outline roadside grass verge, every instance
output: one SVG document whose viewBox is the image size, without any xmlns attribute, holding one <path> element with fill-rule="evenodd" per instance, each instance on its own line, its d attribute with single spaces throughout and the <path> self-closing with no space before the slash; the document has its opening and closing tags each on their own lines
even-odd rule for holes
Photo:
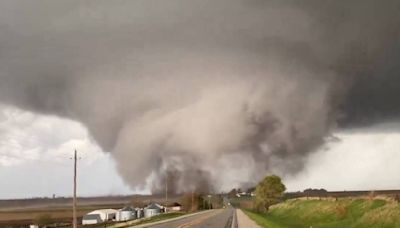
<svg viewBox="0 0 400 228">
<path fill-rule="evenodd" d="M 147 219 L 142 220 L 139 222 L 134 225 L 138 225 L 148 223 L 156 222 L 164 220 L 169 219 L 175 218 L 186 214 L 187 213 L 179 212 L 171 212 L 173 213 L 168 213 L 162 214 L 155 216 L 152 217 Z"/>
<path fill-rule="evenodd" d="M 275 219 L 267 214 L 262 214 L 250 211 L 251 210 L 243 210 L 243 211 L 247 216 L 253 220 L 259 225 L 263 227 L 276 228 L 287 228 L 291 227 L 287 225 L 282 223 L 281 221 L 274 221 Z"/>
<path fill-rule="evenodd" d="M 335 200 L 333 199 L 326 199 L 322 200 L 316 199 L 292 199 L 276 205 L 272 207 L 268 213 L 259 213 L 249 210 L 242 210 L 246 214 L 258 224 L 264 227 L 279 228 L 287 228 L 291 227 L 302 228 L 334 228 L 338 227 L 355 228 L 373 227 L 376 228 L 400 228 L 400 207 L 399 203 L 386 199 L 347 198 Z"/>
<path fill-rule="evenodd" d="M 187 214 L 188 213 L 180 212 L 172 212 L 170 213 L 166 213 L 154 216 L 153 217 L 140 219 L 123 222 L 114 223 L 109 225 L 106 226 L 108 227 L 121 228 L 134 226 L 143 224 L 156 222 L 168 219 L 170 219 L 182 216 Z M 99 225 L 95 227 L 104 227 L 104 224 L 103 226 Z"/>
</svg>

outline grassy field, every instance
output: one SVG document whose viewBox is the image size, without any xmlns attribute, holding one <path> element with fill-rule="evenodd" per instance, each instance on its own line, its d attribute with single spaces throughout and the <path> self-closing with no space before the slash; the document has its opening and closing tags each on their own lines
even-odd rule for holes
<svg viewBox="0 0 400 228">
<path fill-rule="evenodd" d="M 245 213 L 263 227 L 276 228 L 290 228 L 294 227 L 299 228 L 337 228 L 363 228 L 367 227 L 382 228 L 400 228 L 400 204 L 391 200 L 384 199 L 352 198 L 337 199 L 339 200 L 329 199 L 320 200 L 318 199 L 310 199 L 312 200 L 300 199 L 288 200 L 272 207 L 268 213 L 264 214 L 255 213 L 249 210 L 244 210 Z"/>
</svg>

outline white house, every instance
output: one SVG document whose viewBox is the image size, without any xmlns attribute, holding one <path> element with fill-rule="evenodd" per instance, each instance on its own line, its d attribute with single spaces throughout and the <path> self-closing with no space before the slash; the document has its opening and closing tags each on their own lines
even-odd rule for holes
<svg viewBox="0 0 400 228">
<path fill-rule="evenodd" d="M 92 224 L 96 224 L 116 219 L 117 210 L 111 209 L 99 209 L 101 210 L 96 210 L 89 213 L 84 216 L 83 215 L 82 224 L 85 225 Z"/>
</svg>

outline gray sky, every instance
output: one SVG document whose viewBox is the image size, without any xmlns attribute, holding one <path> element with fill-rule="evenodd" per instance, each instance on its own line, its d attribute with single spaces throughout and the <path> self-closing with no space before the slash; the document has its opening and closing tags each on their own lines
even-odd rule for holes
<svg viewBox="0 0 400 228">
<path fill-rule="evenodd" d="M 275 173 L 290 181 L 313 180 L 306 175 L 315 175 L 312 170 L 327 166 L 343 170 L 339 159 L 337 163 L 327 163 L 333 155 L 349 156 L 359 152 L 359 156 L 375 152 L 355 146 L 357 142 L 366 146 L 372 138 L 362 138 L 365 130 L 389 144 L 397 129 L 387 132 L 383 124 L 399 122 L 400 112 L 399 44 L 400 34 L 400 1 L 394 0 L 374 1 L 300 0 L 114 0 L 59 0 L 43 0 L 35 2 L 22 0 L 5 0 L 0 2 L 0 103 L 6 107 L 1 121 L 6 125 L 0 133 L 2 142 L 1 167 L 29 167 L 29 161 L 43 161 L 49 167 L 60 162 L 58 156 L 74 147 L 88 152 L 87 167 L 104 171 L 98 164 L 105 163 L 109 173 L 122 178 L 110 178 L 131 187 L 158 191 L 165 181 L 166 173 L 172 176 L 171 191 L 181 192 L 193 190 L 226 189 L 236 185 L 246 186 L 254 184 L 267 173 Z M 9 110 L 20 110 L 20 118 L 10 122 Z M 342 139 L 340 144 L 331 145 L 333 134 Z M 377 147 L 375 151 L 385 158 L 384 150 Z M 101 192 L 113 191 L 112 184 Z M 357 169 L 348 175 L 358 174 Z M 365 168 L 370 166 L 365 158 Z"/>
<path fill-rule="evenodd" d="M 86 129 L 80 124 L 76 122 L 52 116 L 39 115 L 29 112 L 10 107 L 0 106 L 0 179 L 3 184 L 0 198 L 50 197 L 54 194 L 61 196 L 68 196 L 72 195 L 73 162 L 72 158 L 74 149 L 78 150 L 81 158 L 78 162 L 79 168 L 78 188 L 79 194 L 84 196 L 126 194 L 133 192 L 123 182 L 116 172 L 115 165 L 109 154 L 103 153 L 89 136 Z M 142 192 L 138 188 L 135 192 Z"/>
<path fill-rule="evenodd" d="M 80 153 L 82 158 L 79 162 L 78 194 L 86 196 L 126 194 L 135 193 L 148 193 L 150 189 L 131 189 L 125 185 L 116 170 L 114 162 L 110 155 L 103 152 L 92 140 L 83 126 L 76 122 L 52 116 L 40 115 L 10 107 L 1 106 L 0 111 L 0 179 L 3 183 L 0 198 L 50 197 L 54 194 L 61 196 L 70 196 L 72 192 L 72 162 L 70 158 L 75 147 Z M 325 188 L 329 190 L 345 190 L 396 189 L 400 188 L 399 166 L 400 156 L 398 152 L 400 145 L 400 125 L 391 123 L 367 128 L 343 132 L 335 134 L 340 140 L 331 142 L 323 149 L 311 155 L 306 165 L 307 169 L 292 177 L 288 177 L 284 179 L 289 191 L 303 190 L 307 188 Z M 232 175 L 232 181 L 243 182 L 243 178 Z M 249 172 L 244 169 L 239 172 Z M 252 178 L 250 172 L 248 178 Z"/>
</svg>

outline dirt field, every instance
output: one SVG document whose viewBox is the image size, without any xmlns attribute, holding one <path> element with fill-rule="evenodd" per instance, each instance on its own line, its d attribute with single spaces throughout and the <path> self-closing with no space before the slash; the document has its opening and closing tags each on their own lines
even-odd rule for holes
<svg viewBox="0 0 400 228">
<path fill-rule="evenodd" d="M 46 215 L 51 217 L 54 222 L 70 222 L 72 218 L 72 210 L 70 205 L 69 207 L 47 208 L 41 208 L 33 209 L 35 208 L 13 210 L 7 211 L 0 211 L 0 227 L 12 225 L 19 227 L 23 225 L 27 225 L 32 224 L 36 220 L 42 216 Z M 80 221 L 82 216 L 91 211 L 102 208 L 111 208 L 118 209 L 124 206 L 126 204 L 110 204 L 108 205 L 102 205 L 82 206 L 78 207 L 77 213 Z"/>
<path fill-rule="evenodd" d="M 4 200 L 0 200 L 0 227 L 24 227 L 32 223 L 41 216 L 45 215 L 50 216 L 54 222 L 70 222 L 72 219 L 72 198 L 58 198 L 52 199 L 44 198 L 42 199 L 24 199 Z M 118 196 L 100 197 L 78 198 L 78 214 L 79 220 L 85 214 L 96 209 L 109 208 L 119 209 L 126 205 L 142 206 L 151 202 L 163 202 L 163 196 L 139 195 L 132 195 L 130 196 Z M 169 197 L 169 200 L 174 201 L 180 200 L 178 195 L 174 197 Z"/>
</svg>

